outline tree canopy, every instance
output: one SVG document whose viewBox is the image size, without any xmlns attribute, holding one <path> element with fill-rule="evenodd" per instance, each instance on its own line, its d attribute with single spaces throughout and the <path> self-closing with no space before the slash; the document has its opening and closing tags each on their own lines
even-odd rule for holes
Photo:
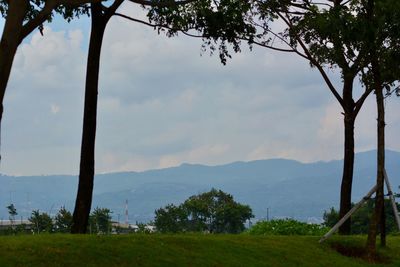
<svg viewBox="0 0 400 267">
<path fill-rule="evenodd" d="M 245 229 L 244 223 L 248 220 L 253 217 L 252 211 L 249 206 L 235 202 L 232 195 L 226 193 L 220 190 L 212 189 L 211 191 L 189 197 L 184 203 L 178 206 L 170 204 L 155 211 L 155 225 L 158 231 L 163 232 L 197 232 L 224 233 L 239 233 Z"/>
</svg>

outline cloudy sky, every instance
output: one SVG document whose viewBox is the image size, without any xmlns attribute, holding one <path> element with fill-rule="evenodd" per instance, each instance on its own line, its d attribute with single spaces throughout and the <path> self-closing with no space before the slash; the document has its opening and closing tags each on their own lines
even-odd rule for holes
<svg viewBox="0 0 400 267">
<path fill-rule="evenodd" d="M 307 62 L 295 55 L 278 53 L 257 47 L 250 51 L 244 45 L 242 53 L 234 55 L 225 67 L 221 64 L 218 57 L 201 53 L 201 40 L 182 36 L 170 38 L 157 34 L 153 29 L 115 17 L 108 25 L 103 46 L 101 65 L 96 160 L 96 173 L 120 171 L 139 171 L 180 165 L 185 162 L 215 165 L 231 162 L 273 158 L 289 158 L 305 162 L 340 159 L 343 153 L 343 132 L 341 109 L 323 82 L 318 72 L 310 68 Z M 58 19 L 54 24 L 46 25 L 44 38 L 36 31 L 19 48 L 6 94 L 1 147 L 2 158 L 0 172 L 14 175 L 77 174 L 79 165 L 86 57 L 90 24 L 87 18 L 68 24 Z M 356 125 L 356 151 L 363 151 L 375 148 L 376 111 L 372 95 L 363 108 Z M 389 149 L 400 150 L 400 145 L 396 140 L 396 133 L 400 131 L 399 99 L 391 98 L 386 101 L 387 119 L 387 145 Z M 139 12 L 128 5 L 121 7 L 121 12 Z M 339 87 L 340 81 L 335 73 L 329 72 Z"/>
</svg>

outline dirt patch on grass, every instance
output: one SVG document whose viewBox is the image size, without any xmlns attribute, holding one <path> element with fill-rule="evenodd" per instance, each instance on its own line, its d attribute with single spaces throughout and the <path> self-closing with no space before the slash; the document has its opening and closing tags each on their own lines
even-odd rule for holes
<svg viewBox="0 0 400 267">
<path fill-rule="evenodd" d="M 388 264 L 390 263 L 390 259 L 381 255 L 378 253 L 371 258 L 367 256 L 366 252 L 364 247 L 344 245 L 339 243 L 334 243 L 330 245 L 332 248 L 344 256 L 353 258 L 357 258 L 369 263 Z"/>
</svg>

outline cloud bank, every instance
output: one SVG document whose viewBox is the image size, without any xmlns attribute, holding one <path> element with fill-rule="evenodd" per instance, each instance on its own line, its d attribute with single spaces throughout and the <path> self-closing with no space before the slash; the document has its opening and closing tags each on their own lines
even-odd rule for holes
<svg viewBox="0 0 400 267">
<path fill-rule="evenodd" d="M 181 36 L 172 38 L 159 35 L 150 28 L 114 17 L 107 28 L 102 52 L 99 95 L 98 125 L 96 155 L 96 169 L 98 173 L 117 171 L 142 170 L 180 165 L 185 162 L 215 165 L 235 161 L 244 161 L 278 157 L 295 159 L 306 162 L 341 158 L 343 153 L 343 131 L 341 110 L 316 70 L 311 69 L 308 63 L 294 55 L 278 53 L 256 47 L 251 52 L 244 44 L 242 53 L 234 55 L 225 67 L 220 63 L 218 57 L 201 54 L 201 40 Z M 33 174 L 78 173 L 83 106 L 88 21 L 84 19 L 82 27 L 77 24 L 52 29 L 52 25 L 46 26 L 44 38 L 37 31 L 18 51 L 5 99 L 5 112 L 2 133 L 2 151 L 1 173 L 29 175 Z M 373 94 L 361 112 L 356 125 L 356 150 L 361 151 L 375 148 L 375 138 L 376 113 Z M 388 123 L 387 130 L 387 144 L 389 148 L 400 150 L 395 134 L 399 131 L 397 98 L 387 100 Z M 123 11 L 129 11 L 131 6 L 124 6 Z M 334 81 L 339 85 L 339 79 L 335 76 Z"/>
</svg>

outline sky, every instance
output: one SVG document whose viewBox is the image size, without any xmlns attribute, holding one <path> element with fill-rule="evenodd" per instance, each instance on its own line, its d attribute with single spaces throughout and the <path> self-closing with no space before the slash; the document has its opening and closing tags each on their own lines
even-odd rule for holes
<svg viewBox="0 0 400 267">
<path fill-rule="evenodd" d="M 304 60 L 296 55 L 277 52 L 255 46 L 251 52 L 244 43 L 241 53 L 234 54 L 225 67 L 221 64 L 217 55 L 211 56 L 201 50 L 201 40 L 184 36 L 169 38 L 146 26 L 114 17 L 107 27 L 102 52 L 99 91 L 98 122 L 96 144 L 96 173 L 127 171 L 140 171 L 177 166 L 183 163 L 218 165 L 232 162 L 274 158 L 288 158 L 303 162 L 326 161 L 343 158 L 343 118 L 340 107 L 324 83 L 319 73 Z M 5 98 L 5 109 L 1 134 L 1 159 L 0 173 L 14 175 L 78 174 L 79 169 L 80 147 L 81 142 L 86 58 L 91 20 L 83 18 L 69 24 L 59 19 L 45 26 L 44 37 L 37 30 L 20 46 L 15 59 Z M 365 103 L 356 123 L 356 152 L 374 149 L 376 145 L 376 112 L 374 94 Z M 395 140 L 400 129 L 399 100 L 393 97 L 386 100 L 387 122 L 387 148 L 400 151 L 400 144 Z M 139 14 L 140 10 L 129 4 L 121 7 L 120 13 Z M 329 74 L 340 89 L 340 79 L 335 71 L 330 70 Z M 361 92 L 362 88 L 358 86 L 356 92 Z"/>
</svg>

